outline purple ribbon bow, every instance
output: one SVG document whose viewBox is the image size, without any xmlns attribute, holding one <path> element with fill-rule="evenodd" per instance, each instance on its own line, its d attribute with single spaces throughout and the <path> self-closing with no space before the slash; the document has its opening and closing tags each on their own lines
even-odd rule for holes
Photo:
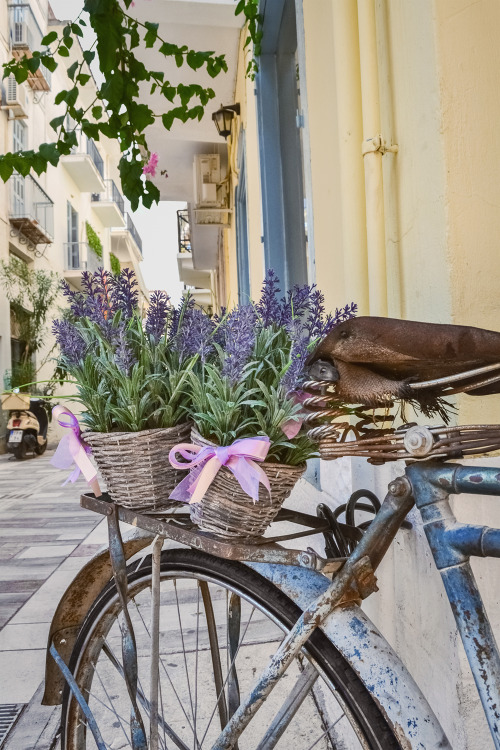
<svg viewBox="0 0 500 750">
<path fill-rule="evenodd" d="M 97 497 L 102 494 L 97 479 L 97 471 L 88 457 L 91 452 L 90 446 L 85 445 L 81 438 L 81 432 L 78 420 L 70 410 L 58 405 L 53 408 L 52 414 L 57 420 L 60 426 L 71 429 L 61 439 L 55 453 L 50 462 L 54 467 L 62 469 L 70 469 L 75 463 L 75 468 L 63 484 L 63 486 L 70 482 L 75 483 L 81 472 Z M 61 418 L 64 414 L 67 420 Z"/>
<path fill-rule="evenodd" d="M 169 452 L 169 461 L 174 468 L 183 469 L 190 469 L 190 474 L 180 482 L 171 494 L 170 499 L 193 503 L 200 501 L 222 466 L 226 466 L 233 474 L 244 491 L 252 498 L 254 502 L 258 501 L 259 483 L 263 484 L 270 494 L 269 479 L 264 471 L 256 462 L 264 461 L 270 446 L 270 439 L 266 436 L 241 439 L 225 447 L 209 446 L 202 448 L 196 445 L 185 443 L 178 444 Z M 186 461 L 180 462 L 175 458 L 178 452 Z"/>
</svg>

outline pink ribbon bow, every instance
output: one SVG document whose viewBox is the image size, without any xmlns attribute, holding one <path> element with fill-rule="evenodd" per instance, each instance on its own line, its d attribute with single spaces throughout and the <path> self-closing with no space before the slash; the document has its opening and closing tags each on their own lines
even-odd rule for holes
<svg viewBox="0 0 500 750">
<path fill-rule="evenodd" d="M 70 469 L 74 463 L 75 468 L 63 484 L 63 486 L 70 482 L 74 483 L 82 472 L 97 498 L 102 494 L 97 479 L 97 471 L 87 456 L 91 453 L 90 447 L 85 445 L 81 438 L 81 432 L 78 420 L 70 410 L 58 405 L 53 408 L 52 413 L 62 427 L 70 428 L 71 431 L 64 435 L 61 439 L 55 453 L 50 462 L 54 467 L 62 469 Z M 61 418 L 64 414 L 67 420 Z"/>
<path fill-rule="evenodd" d="M 229 446 L 225 447 L 209 446 L 202 448 L 196 445 L 185 443 L 178 444 L 169 452 L 169 461 L 174 468 L 183 469 L 190 468 L 190 474 L 179 483 L 170 496 L 171 499 L 192 503 L 200 502 L 221 467 L 226 466 L 233 474 L 244 491 L 252 498 L 254 502 L 258 501 L 259 483 L 263 484 L 270 494 L 269 479 L 264 471 L 256 462 L 264 461 L 270 446 L 270 439 L 266 436 L 237 440 Z M 184 458 L 184 462 L 176 461 L 177 452 Z"/>
</svg>

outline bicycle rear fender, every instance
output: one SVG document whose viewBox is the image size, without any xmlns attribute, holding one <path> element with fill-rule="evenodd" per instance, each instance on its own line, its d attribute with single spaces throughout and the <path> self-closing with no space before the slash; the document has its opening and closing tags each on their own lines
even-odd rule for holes
<svg viewBox="0 0 500 750">
<path fill-rule="evenodd" d="M 344 656 L 375 700 L 404 750 L 453 750 L 437 718 L 412 677 L 395 652 L 361 608 L 354 604 L 335 609 L 323 624 L 322 629 L 333 644 Z M 303 568 L 274 564 L 246 563 L 250 567 L 279 588 L 302 609 L 308 607 L 331 584 L 323 574 Z"/>
<path fill-rule="evenodd" d="M 108 548 L 106 547 L 87 562 L 79 572 L 66 590 L 58 605 L 51 624 L 48 640 L 45 671 L 45 690 L 41 705 L 53 706 L 61 704 L 65 681 L 62 673 L 49 652 L 52 642 L 66 664 L 68 663 L 81 626 L 93 602 L 110 580 L 112 576 L 112 568 Z M 133 529 L 122 537 L 126 560 L 152 543 L 153 535 L 140 529 Z"/>
</svg>

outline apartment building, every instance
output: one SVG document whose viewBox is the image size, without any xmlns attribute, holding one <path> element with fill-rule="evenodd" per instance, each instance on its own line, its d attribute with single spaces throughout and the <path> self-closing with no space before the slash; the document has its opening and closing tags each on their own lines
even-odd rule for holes
<svg viewBox="0 0 500 750">
<path fill-rule="evenodd" d="M 139 280 L 142 301 L 147 300 L 147 291 L 141 276 L 142 241 L 120 191 L 118 173 L 119 149 L 116 142 L 102 140 L 97 143 L 78 132 L 78 144 L 70 155 L 64 156 L 57 167 L 49 166 L 47 173 L 40 175 L 12 176 L 7 183 L 0 183 L 0 259 L 6 261 L 14 255 L 32 268 L 54 271 L 75 289 L 80 288 L 81 272 L 86 269 L 94 272 L 100 266 L 115 270 L 127 266 L 133 268 Z M 68 58 L 59 58 L 59 66 L 53 74 L 43 66 L 22 85 L 11 76 L 2 83 L 0 119 L 0 147 L 3 152 L 37 148 L 39 144 L 53 140 L 55 134 L 48 123 L 62 111 L 54 102 L 57 92 L 68 87 L 67 69 L 75 60 L 82 61 L 82 49 L 75 42 Z M 62 22 L 56 19 L 47 0 L 10 1 L 0 3 L 0 63 L 40 48 L 40 42 L 48 30 L 62 30 Z M 4 291 L 0 286 L 0 380 L 12 370 L 23 344 L 16 338 L 17 332 Z M 37 353 L 37 379 L 49 378 L 55 368 L 50 356 L 53 340 L 49 334 L 43 350 Z M 86 107 L 95 97 L 96 85 L 92 76 L 81 92 L 81 104 Z M 61 294 L 52 313 L 57 316 L 57 307 L 65 304 Z"/>
</svg>

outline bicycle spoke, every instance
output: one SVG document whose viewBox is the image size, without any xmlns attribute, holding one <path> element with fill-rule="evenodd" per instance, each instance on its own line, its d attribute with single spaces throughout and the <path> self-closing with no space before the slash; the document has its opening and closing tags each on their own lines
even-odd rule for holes
<svg viewBox="0 0 500 750">
<path fill-rule="evenodd" d="M 229 665 L 227 674 L 222 686 L 221 691 L 224 691 L 226 684 L 230 674 L 230 671 L 238 655 L 240 648 L 243 643 L 244 639 L 252 618 L 255 611 L 255 606 L 253 606 L 243 634 L 243 635 L 234 655 L 232 662 Z M 208 732 L 215 713 L 217 709 L 220 697 L 220 693 L 217 697 L 216 704 L 212 712 L 206 729 L 201 741 L 201 746 L 203 746 L 203 743 Z"/>
<path fill-rule="evenodd" d="M 165 720 L 164 720 L 163 716 L 158 718 L 158 720 L 169 737 L 180 750 L 189 750 L 188 746 L 183 742 Z M 103 645 L 103 650 L 124 680 L 125 676 L 123 668 L 105 641 Z M 139 701 L 149 716 L 150 708 L 150 704 L 143 691 L 140 682 L 137 694 Z"/>
<path fill-rule="evenodd" d="M 300 675 L 292 690 L 271 724 L 256 750 L 272 750 L 282 736 L 318 678 L 318 673 L 313 664 L 309 663 Z"/>
<path fill-rule="evenodd" d="M 191 729 L 193 730 L 193 726 L 191 721 L 184 707 L 184 705 L 179 696 L 174 684 L 166 667 L 160 655 L 159 657 L 160 665 L 165 673 L 173 692 L 188 723 Z M 149 631 L 135 599 L 134 598 L 134 603 L 146 633 L 150 639 L 151 636 Z M 197 747 L 200 747 L 199 742 Z"/>
<path fill-rule="evenodd" d="M 94 694 L 90 694 L 104 706 L 114 714 L 117 718 L 127 741 L 129 741 L 129 738 L 122 722 L 122 720 L 127 724 L 127 720 L 120 716 L 114 706 L 113 700 L 109 694 L 100 675 L 96 665 L 94 665 L 95 673 L 97 676 L 108 701 L 111 703 L 111 708 L 105 704 Z"/>
<path fill-rule="evenodd" d="M 196 750 L 196 741 L 197 719 L 198 686 L 198 671 L 199 649 L 198 650 L 199 642 L 199 637 L 200 597 L 199 583 L 197 586 L 197 602 L 196 625 L 196 637 L 195 660 L 195 679 L 194 702 L 194 720 L 195 734 L 193 750 Z"/>
<path fill-rule="evenodd" d="M 313 750 L 313 748 L 317 745 L 319 741 L 325 737 L 330 731 L 345 715 L 344 711 L 341 716 L 337 718 L 334 722 L 330 724 L 324 732 L 316 739 L 314 743 L 307 748 L 307 750 Z"/>
<path fill-rule="evenodd" d="M 194 712 L 192 696 L 189 675 L 185 645 L 184 636 L 182 626 L 179 602 L 177 590 L 176 580 L 174 577 L 173 584 L 175 593 L 180 635 L 182 644 L 183 654 L 186 676 L 189 697 L 191 708 L 191 714 L 194 721 Z M 196 727 L 193 727 L 195 744 L 197 744 Z"/>
</svg>

